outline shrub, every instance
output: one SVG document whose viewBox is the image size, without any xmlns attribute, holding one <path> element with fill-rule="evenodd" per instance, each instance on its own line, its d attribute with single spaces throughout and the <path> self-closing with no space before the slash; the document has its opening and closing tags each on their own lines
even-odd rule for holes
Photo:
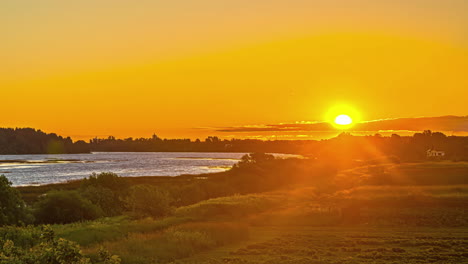
<svg viewBox="0 0 468 264">
<path fill-rule="evenodd" d="M 100 207 L 106 216 L 115 216 L 121 214 L 124 210 L 124 204 L 121 198 L 127 195 L 129 190 L 127 180 L 123 177 L 121 177 L 116 174 L 109 172 L 104 172 L 96 175 L 94 172 L 89 178 L 83 180 L 80 191 L 82 195 L 93 203 Z"/>
<path fill-rule="evenodd" d="M 154 186 L 144 185 L 136 185 L 131 188 L 129 194 L 125 199 L 125 203 L 127 207 L 135 216 L 140 217 L 150 216 L 155 217 L 161 217 L 166 216 L 172 213 L 173 209 L 171 205 L 173 201 L 168 192 Z"/>
<path fill-rule="evenodd" d="M 35 204 L 35 209 L 34 214 L 38 223 L 52 224 L 53 223 L 69 223 L 79 221 L 95 219 L 103 215 L 102 211 L 98 206 L 94 205 L 88 200 L 84 198 L 78 193 L 75 191 L 53 191 L 48 193 Z"/>
<path fill-rule="evenodd" d="M 28 248 L 38 244 L 41 237 L 41 230 L 33 226 L 29 226 L 20 228 L 12 226 L 6 226 L 1 228 L 0 229 L 0 241 L 6 241 L 10 240 L 17 246 L 24 248 Z"/>
<path fill-rule="evenodd" d="M 52 229 L 48 226 L 44 226 L 40 229 L 36 228 L 35 233 L 40 232 L 40 236 L 33 245 L 19 246 L 12 240 L 8 240 L 0 242 L 0 264 L 29 264 L 36 263 L 59 264 L 92 264 L 91 260 L 83 255 L 79 246 L 75 243 L 61 238 L 57 238 Z M 120 264 L 120 258 L 112 255 L 102 248 L 98 261 L 104 264 Z M 26 231 L 27 232 L 31 232 L 30 228 L 26 229 L 18 228 L 18 232 Z"/>
<path fill-rule="evenodd" d="M 120 264 L 121 262 L 121 261 L 120 257 L 110 254 L 110 252 L 105 249 L 101 247 L 99 251 L 99 259 L 101 263 L 106 264 Z"/>
<path fill-rule="evenodd" d="M 113 192 L 122 193 L 127 190 L 128 190 L 128 185 L 127 180 L 123 177 L 121 177 L 114 173 L 108 172 L 103 172 L 99 174 L 94 173 L 88 178 L 87 179 L 83 179 L 82 183 L 82 187 L 85 188 L 90 186 L 97 187 L 106 188 L 112 190 Z"/>
<path fill-rule="evenodd" d="M 80 192 L 82 196 L 101 208 L 105 216 L 115 216 L 121 214 L 124 210 L 124 205 L 119 195 L 108 188 L 101 187 L 89 186 Z"/>
<path fill-rule="evenodd" d="M 32 217 L 28 212 L 24 202 L 21 197 L 19 191 L 11 187 L 11 183 L 4 175 L 0 175 L 0 226 L 5 225 L 15 225 L 24 222 L 32 222 Z"/>
<path fill-rule="evenodd" d="M 276 160 L 275 159 L 274 155 L 262 153 L 252 153 L 242 156 L 240 162 L 234 167 L 241 167 L 246 166 L 250 164 L 263 164 L 269 162 Z"/>
</svg>

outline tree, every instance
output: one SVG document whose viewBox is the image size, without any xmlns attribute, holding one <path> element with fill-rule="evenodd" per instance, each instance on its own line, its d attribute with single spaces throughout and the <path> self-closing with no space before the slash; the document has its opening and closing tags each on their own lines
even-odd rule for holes
<svg viewBox="0 0 468 264">
<path fill-rule="evenodd" d="M 97 206 L 93 204 L 88 200 L 84 198 L 76 191 L 52 191 L 47 193 L 44 197 L 35 204 L 35 210 L 34 212 L 37 222 L 47 224 L 61 223 L 61 224 L 87 220 L 93 220 L 103 215 L 102 210 Z"/>
<path fill-rule="evenodd" d="M 32 217 L 28 212 L 24 202 L 21 197 L 19 191 L 12 187 L 11 186 L 12 183 L 3 175 L 0 175 L 0 225 L 15 225 L 21 223 L 28 222 L 32 222 Z"/>
<path fill-rule="evenodd" d="M 88 178 L 83 180 L 82 185 L 83 188 L 90 187 L 88 186 L 107 188 L 115 192 L 123 192 L 127 190 L 128 189 L 128 185 L 126 179 L 122 177 L 120 177 L 116 174 L 111 172 L 105 172 L 98 174 L 94 173 Z"/>
<path fill-rule="evenodd" d="M 173 210 L 172 204 L 173 200 L 169 194 L 169 193 L 159 188 L 154 186 L 144 185 L 136 185 L 131 188 L 129 194 L 125 200 L 127 207 L 135 216 L 142 217 L 148 216 L 155 217 L 161 217 L 169 215 Z"/>
<path fill-rule="evenodd" d="M 90 151 L 88 144 L 84 142 L 72 142 L 71 138 L 64 138 L 53 133 L 51 134 L 47 134 L 41 131 L 30 128 L 18 128 L 14 129 L 10 128 L 0 128 L 0 154 L 42 154 L 47 153 L 51 154 L 72 153 L 89 153 Z"/>
<path fill-rule="evenodd" d="M 128 187 L 127 180 L 123 177 L 119 177 L 117 174 L 108 172 L 97 174 L 92 174 L 88 179 L 84 179 L 80 190 L 83 196 L 88 199 L 93 203 L 97 205 L 102 209 L 106 216 L 113 216 L 122 213 L 124 209 L 124 205 L 121 198 L 128 194 Z"/>
<path fill-rule="evenodd" d="M 242 167 L 247 165 L 256 164 L 261 164 L 275 160 L 275 159 L 274 155 L 262 153 L 250 153 L 252 154 L 243 155 L 245 156 L 241 157 L 241 161 L 238 163 L 238 167 Z"/>
</svg>

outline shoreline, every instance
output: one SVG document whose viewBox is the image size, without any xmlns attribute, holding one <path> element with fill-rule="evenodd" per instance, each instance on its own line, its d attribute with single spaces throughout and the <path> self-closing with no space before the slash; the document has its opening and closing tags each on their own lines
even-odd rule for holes
<svg viewBox="0 0 468 264">
<path fill-rule="evenodd" d="M 206 152 L 202 153 L 186 152 L 96 152 L 87 157 L 72 154 L 4 157 L 0 156 L 0 174 L 4 174 L 12 183 L 15 188 L 28 188 L 52 185 L 58 188 L 62 186 L 73 185 L 73 182 L 89 177 L 92 172 L 113 172 L 123 177 L 178 177 L 186 174 L 195 175 L 228 171 L 232 166 L 241 161 L 242 157 L 249 153 L 239 152 Z M 267 153 L 279 158 L 300 158 L 304 156 L 296 154 L 274 153 Z"/>
</svg>

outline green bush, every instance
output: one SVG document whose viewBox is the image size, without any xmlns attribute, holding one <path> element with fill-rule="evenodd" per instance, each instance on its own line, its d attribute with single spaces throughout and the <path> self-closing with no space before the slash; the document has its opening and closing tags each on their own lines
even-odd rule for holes
<svg viewBox="0 0 468 264">
<path fill-rule="evenodd" d="M 136 185 L 131 188 L 129 194 L 125 199 L 125 203 L 127 207 L 135 216 L 140 217 L 144 217 L 148 216 L 155 217 L 161 217 L 166 216 L 172 213 L 173 209 L 171 205 L 173 201 L 169 193 L 165 191 L 160 188 L 154 186 L 144 185 Z"/>
<path fill-rule="evenodd" d="M 115 192 L 122 192 L 128 189 L 128 185 L 127 180 L 123 177 L 121 177 L 114 173 L 108 172 L 103 172 L 99 174 L 94 173 L 88 178 L 83 180 L 82 183 L 82 187 L 85 188 L 90 186 L 107 188 Z"/>
<path fill-rule="evenodd" d="M 6 241 L 10 240 L 17 246 L 24 248 L 28 248 L 33 246 L 39 243 L 41 236 L 41 230 L 33 226 L 21 227 L 21 228 L 13 226 L 7 226 L 0 228 L 0 241 Z"/>
<path fill-rule="evenodd" d="M 93 263 L 112 264 L 120 264 L 120 259 L 118 256 L 112 255 L 104 249 L 101 249 L 99 257 L 94 263 L 89 258 L 85 257 L 76 243 L 60 238 L 56 238 L 54 231 L 48 226 L 44 226 L 40 229 L 36 227 L 34 233 L 40 232 L 40 237 L 36 239 L 35 243 L 30 245 L 18 245 L 12 240 L 4 240 L 0 241 L 0 264 L 37 264 L 41 263 L 48 264 L 89 264 Z M 23 232 L 30 233 L 32 228 L 18 228 L 17 232 Z"/>
<path fill-rule="evenodd" d="M 120 215 L 124 210 L 124 205 L 121 199 L 118 194 L 114 193 L 111 189 L 102 187 L 89 186 L 84 189 L 82 189 L 80 193 L 82 196 L 101 208 L 105 216 L 113 216 Z"/>
<path fill-rule="evenodd" d="M 14 225 L 26 222 L 32 222 L 32 217 L 29 213 L 26 207 L 24 202 L 21 197 L 19 191 L 12 187 L 11 186 L 12 183 L 3 175 L 0 175 L 0 226 L 7 225 Z"/>
<path fill-rule="evenodd" d="M 103 215 L 102 210 L 97 206 L 93 204 L 88 200 L 84 198 L 76 191 L 53 191 L 48 193 L 37 202 L 34 207 L 35 207 L 34 214 L 38 223 L 50 224 L 55 223 L 69 223 L 79 221 L 95 219 Z"/>
<path fill-rule="evenodd" d="M 108 172 L 104 172 L 99 174 L 92 174 L 88 179 L 84 179 L 80 189 L 80 193 L 94 204 L 98 205 L 102 210 L 106 216 L 115 216 L 120 214 L 125 210 L 124 204 L 122 201 L 124 196 L 128 195 L 128 190 L 129 190 L 127 181 L 124 177 L 120 177 L 116 174 Z"/>
</svg>

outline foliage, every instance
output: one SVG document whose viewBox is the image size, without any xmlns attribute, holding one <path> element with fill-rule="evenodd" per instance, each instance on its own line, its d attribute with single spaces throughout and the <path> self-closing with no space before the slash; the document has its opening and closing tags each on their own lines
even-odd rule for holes
<svg viewBox="0 0 468 264">
<path fill-rule="evenodd" d="M 371 136 L 353 136 L 347 133 L 331 139 L 318 141 L 312 140 L 283 140 L 267 141 L 247 139 L 238 139 L 224 140 L 217 137 L 209 137 L 202 141 L 198 139 L 194 141 L 187 139 L 162 139 L 155 135 L 149 138 L 135 138 L 117 139 L 113 137 L 92 139 L 89 143 L 82 141 L 73 142 L 70 137 L 64 138 L 55 134 L 47 134 L 41 131 L 30 128 L 0 128 L 0 154 L 79 153 L 88 153 L 92 151 L 126 151 L 191 152 L 251 152 L 304 154 L 308 156 L 337 159 L 336 165 L 340 166 L 345 163 L 354 160 L 378 159 L 383 156 L 391 156 L 402 161 L 417 161 L 426 160 L 426 150 L 433 148 L 444 150 L 446 159 L 456 161 L 468 160 L 468 155 L 466 148 L 468 141 L 468 137 L 452 136 L 447 136 L 440 132 L 434 132 L 427 130 L 421 133 L 416 133 L 412 136 L 400 136 L 395 134 L 390 137 L 385 137 L 378 134 Z"/>
<path fill-rule="evenodd" d="M 30 248 L 39 243 L 42 233 L 41 229 L 31 225 L 25 227 L 5 226 L 0 228 L 0 241 L 6 241 L 10 240 L 17 246 L 23 248 Z"/>
<path fill-rule="evenodd" d="M 99 217 L 103 214 L 100 208 L 81 196 L 77 191 L 50 191 L 35 204 L 35 209 L 34 214 L 37 222 L 40 223 L 50 224 L 55 223 L 68 223 L 78 221 L 91 220 Z"/>
<path fill-rule="evenodd" d="M 54 231 L 48 226 L 43 226 L 40 228 L 35 227 L 19 228 L 15 228 L 15 236 L 0 240 L 0 264 L 92 264 L 91 260 L 83 255 L 79 246 L 75 243 L 61 238 L 57 238 Z M 106 249 L 101 249 L 99 258 L 97 263 L 108 264 L 120 264 L 120 257 L 110 254 Z M 25 237 L 35 237 L 26 243 L 21 239 Z M 13 231 L 11 229 L 7 231 Z"/>
<path fill-rule="evenodd" d="M 131 187 L 129 195 L 125 199 L 125 203 L 127 207 L 135 216 L 142 217 L 148 216 L 155 217 L 161 217 L 169 215 L 173 211 L 173 207 L 170 205 L 173 201 L 168 192 L 154 186 L 142 185 L 137 185 L 132 187 Z"/>
<path fill-rule="evenodd" d="M 371 136 L 353 136 L 347 133 L 331 139 L 318 141 L 312 140 L 283 140 L 267 141 L 247 139 L 242 139 L 223 140 L 216 137 L 209 137 L 202 141 L 198 140 L 192 141 L 188 139 L 161 139 L 155 135 L 150 138 L 137 138 L 117 139 L 113 137 L 93 139 L 90 143 L 90 148 L 95 151 L 174 151 L 235 152 L 292 153 L 337 160 L 336 166 L 340 166 L 354 160 L 380 159 L 382 156 L 393 157 L 397 160 L 406 161 L 420 161 L 426 159 L 426 149 L 435 148 L 446 151 L 445 158 L 453 161 L 468 160 L 468 155 L 466 148 L 468 141 L 468 137 L 452 136 L 447 136 L 440 132 L 434 132 L 427 130 L 421 133 L 416 133 L 412 136 L 400 136 L 395 134 L 389 137 L 385 137 L 378 134 Z"/>
<path fill-rule="evenodd" d="M 0 226 L 5 225 L 13 225 L 32 221 L 32 218 L 27 209 L 24 202 L 21 197 L 19 191 L 11 187 L 11 183 L 4 175 L 0 175 Z"/>
<path fill-rule="evenodd" d="M 102 210 L 102 216 L 113 216 L 122 214 L 126 210 L 138 217 L 158 217 L 170 215 L 173 206 L 184 206 L 189 205 L 212 198 L 223 197 L 238 194 L 244 194 L 269 191 L 290 186 L 294 184 L 303 184 L 312 182 L 319 183 L 318 179 L 331 177 L 335 171 L 329 169 L 330 166 L 318 166 L 314 160 L 298 159 L 275 159 L 272 155 L 258 153 L 245 156 L 238 166 L 227 172 L 209 175 L 205 178 L 189 177 L 161 181 L 154 176 L 152 181 L 147 180 L 145 185 L 132 185 L 130 180 L 112 173 L 93 174 L 89 178 L 82 181 L 81 186 L 77 191 L 84 200 L 88 200 Z M 51 194 L 47 194 L 40 200 L 44 201 Z M 49 214 L 45 213 L 38 217 L 42 219 Z M 55 206 L 49 206 L 48 210 L 55 210 Z M 94 219 L 90 218 L 75 218 L 79 220 Z M 53 223 L 51 219 L 44 223 Z M 36 207 L 42 204 L 37 202 Z M 52 211 L 52 215 L 57 213 Z"/>
<path fill-rule="evenodd" d="M 2 241 L 2 246 L 0 249 L 0 264 L 37 264 L 41 263 L 54 264 L 90 264 L 92 263 L 90 259 L 85 257 L 76 243 L 60 238 L 56 238 L 54 231 L 48 226 L 43 226 L 41 229 L 35 228 L 34 233 L 36 234 L 40 232 L 40 236 L 35 238 L 34 244 L 20 245 L 15 243 L 14 240 L 7 239 Z M 121 259 L 116 256 L 112 255 L 107 251 L 102 248 L 100 256 L 99 263 L 108 264 L 119 264 Z M 29 228 L 27 229 L 18 229 L 16 233 L 23 232 L 29 233 L 33 230 Z"/>
<path fill-rule="evenodd" d="M 93 203 L 101 208 L 105 216 L 113 216 L 121 214 L 124 210 L 124 204 L 122 201 L 124 196 L 128 195 L 128 185 L 127 180 L 123 177 L 119 177 L 116 173 L 105 172 L 97 174 L 93 173 L 89 178 L 83 180 L 81 186 L 80 191 L 82 195 Z"/>
<path fill-rule="evenodd" d="M 50 154 L 73 153 L 89 153 L 90 151 L 89 145 L 86 142 L 82 141 L 73 142 L 70 137 L 64 138 L 55 134 L 48 134 L 41 131 L 30 128 L 0 128 L 0 154 L 41 154 L 45 153 Z"/>
<path fill-rule="evenodd" d="M 205 251 L 204 255 L 210 255 L 209 250 L 228 244 L 245 241 L 249 233 L 249 229 L 255 229 L 255 240 L 259 239 L 259 234 L 275 234 L 281 229 L 297 229 L 296 233 L 306 232 L 312 228 L 319 226 L 319 233 L 328 228 L 334 228 L 338 233 L 348 225 L 368 231 L 376 227 L 389 226 L 396 226 L 400 229 L 407 226 L 430 227 L 442 227 L 453 226 L 464 228 L 468 224 L 464 216 L 467 193 L 466 186 L 360 186 L 346 190 L 340 189 L 330 189 L 326 192 L 317 186 L 329 180 L 336 180 L 332 173 L 327 175 L 329 167 L 313 162 L 301 160 L 269 160 L 271 168 L 259 168 L 255 175 L 262 177 L 262 182 L 278 179 L 289 174 L 280 167 L 291 168 L 298 167 L 288 179 L 296 183 L 309 182 L 311 186 L 296 185 L 295 189 L 290 186 L 268 193 L 230 196 L 210 199 L 195 204 L 176 208 L 174 216 L 155 220 L 146 218 L 134 221 L 129 218 L 110 218 L 66 225 L 57 225 L 53 227 L 61 236 L 86 246 L 92 260 L 98 260 L 101 246 L 118 253 L 124 263 L 185 263 L 183 259 Z M 319 248 L 309 248 L 312 237 L 304 239 L 300 236 L 290 241 L 289 237 L 278 239 L 278 243 L 260 244 L 234 251 L 226 258 L 233 259 L 250 255 L 266 257 L 254 263 L 283 263 L 286 256 L 291 257 L 291 263 L 309 263 L 320 258 L 325 263 L 359 263 L 386 260 L 394 262 L 401 258 L 406 263 L 421 257 L 426 262 L 432 259 L 419 252 L 406 256 L 402 250 L 410 250 L 410 247 L 392 242 L 388 249 L 376 248 L 371 245 L 384 245 L 373 237 L 355 240 L 358 245 L 348 239 L 346 243 L 340 240 L 324 242 L 325 246 Z M 204 192 L 211 189 L 203 185 L 208 183 L 214 186 L 231 186 L 229 179 L 221 177 L 225 174 L 218 174 L 210 178 L 188 181 L 187 186 L 197 186 Z M 450 235 L 445 239 L 457 243 L 457 253 L 452 256 L 447 254 L 442 257 L 457 263 L 462 263 L 464 259 L 460 250 L 461 245 Z M 249 166 L 226 173 L 232 177 L 237 177 L 252 168 Z M 151 189 L 160 190 L 171 189 L 169 183 L 157 187 L 153 185 Z M 427 241 L 434 250 L 439 250 L 440 245 L 433 241 Z M 414 168 L 435 165 L 427 164 L 418 164 L 409 167 Z M 307 175 L 311 178 L 307 181 L 298 174 Z M 391 240 L 400 239 L 395 232 Z M 320 172 L 325 172 L 325 177 L 315 175 Z M 176 196 L 178 187 L 170 193 Z M 175 186 L 186 181 L 177 180 Z M 205 195 L 219 195 L 213 191 Z M 238 263 L 251 263 L 243 259 Z M 302 241 L 296 246 L 294 241 Z M 419 246 L 418 249 L 430 250 Z M 440 162 L 436 165 L 445 167 Z M 403 242 L 410 243 L 410 239 Z"/>
<path fill-rule="evenodd" d="M 82 189 L 80 193 L 86 199 L 90 201 L 97 206 L 103 211 L 103 215 L 108 216 L 113 216 L 121 214 L 123 211 L 123 207 L 118 195 L 111 190 L 107 188 L 102 188 L 90 186 L 85 189 Z"/>
<path fill-rule="evenodd" d="M 190 181 L 188 184 L 176 184 L 164 186 L 164 187 L 170 194 L 174 200 L 174 205 L 178 207 L 180 206 L 184 206 L 193 204 L 212 198 L 234 195 L 234 194 L 239 192 L 230 183 L 230 182 L 223 179 L 207 179 L 203 180 Z"/>
<path fill-rule="evenodd" d="M 251 164 L 264 165 L 267 163 L 275 160 L 275 158 L 273 155 L 269 154 L 261 153 L 258 152 L 249 154 L 243 156 L 240 161 L 236 166 L 239 167 L 246 166 Z"/>
<path fill-rule="evenodd" d="M 99 259 L 101 263 L 106 264 L 120 264 L 121 262 L 121 258 L 116 255 L 112 255 L 109 251 L 102 247 L 101 247 L 99 251 Z"/>
<path fill-rule="evenodd" d="M 304 145 L 316 145 L 316 141 L 291 141 L 285 140 L 271 141 L 267 141 L 248 139 L 241 139 L 223 140 L 217 137 L 208 137 L 203 141 L 198 139 L 194 140 L 186 139 L 162 139 L 155 135 L 149 138 L 132 138 L 118 139 L 112 136 L 105 138 L 96 138 L 91 140 L 89 144 L 92 151 L 111 151 L 154 152 L 252 152 L 254 151 L 270 153 L 297 153 L 304 149 Z"/>
<path fill-rule="evenodd" d="M 88 178 L 83 179 L 82 183 L 82 187 L 84 188 L 89 187 L 91 186 L 96 187 L 106 188 L 116 192 L 121 192 L 127 189 L 127 182 L 125 178 L 121 177 L 120 178 L 117 174 L 110 172 L 103 172 L 99 174 L 94 173 Z"/>
</svg>

